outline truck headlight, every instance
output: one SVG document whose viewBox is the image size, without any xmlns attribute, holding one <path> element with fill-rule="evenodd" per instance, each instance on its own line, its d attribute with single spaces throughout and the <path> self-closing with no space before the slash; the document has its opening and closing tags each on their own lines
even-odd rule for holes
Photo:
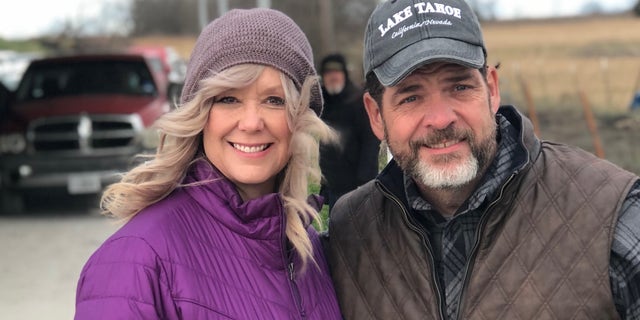
<svg viewBox="0 0 640 320">
<path fill-rule="evenodd" d="M 26 148 L 26 138 L 21 134 L 16 133 L 10 134 L 0 135 L 0 153 L 11 153 L 15 154 L 23 152 Z"/>
</svg>

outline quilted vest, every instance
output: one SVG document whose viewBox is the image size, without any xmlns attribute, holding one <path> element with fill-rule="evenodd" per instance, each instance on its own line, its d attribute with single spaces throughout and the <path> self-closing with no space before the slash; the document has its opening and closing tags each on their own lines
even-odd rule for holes
<svg viewBox="0 0 640 320">
<path fill-rule="evenodd" d="M 459 314 L 459 319 L 618 319 L 611 292 L 608 270 L 611 244 L 619 209 L 637 176 L 576 148 L 542 141 L 530 156 L 530 164 L 507 182 L 498 198 L 485 212 L 480 223 L 479 239 L 470 259 Z M 442 319 L 440 297 L 433 269 L 433 261 L 423 229 L 411 218 L 403 199 L 378 180 L 367 184 L 341 199 L 332 212 L 329 228 L 328 258 L 344 319 Z M 389 174 L 402 174 L 397 170 Z"/>
</svg>

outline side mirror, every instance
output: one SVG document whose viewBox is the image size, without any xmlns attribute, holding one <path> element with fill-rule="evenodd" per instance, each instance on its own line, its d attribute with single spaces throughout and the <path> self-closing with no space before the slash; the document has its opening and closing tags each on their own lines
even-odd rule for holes
<svg viewBox="0 0 640 320">
<path fill-rule="evenodd" d="M 177 103 L 179 103 L 180 98 L 182 89 L 184 83 L 180 82 L 181 83 L 169 82 L 167 90 L 167 97 L 169 101 L 170 107 L 171 109 L 175 109 L 177 107 Z"/>
</svg>

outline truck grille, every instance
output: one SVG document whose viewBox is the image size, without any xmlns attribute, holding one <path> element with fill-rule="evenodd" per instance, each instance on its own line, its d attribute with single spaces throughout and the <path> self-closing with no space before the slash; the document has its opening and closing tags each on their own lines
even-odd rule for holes
<svg viewBox="0 0 640 320">
<path fill-rule="evenodd" d="M 95 115 L 81 114 L 72 116 L 44 118 L 33 122 L 29 128 L 28 137 L 31 152 L 39 152 L 43 153 L 50 152 L 61 153 L 100 154 L 119 152 L 128 152 L 137 147 L 139 140 L 139 134 L 143 127 L 139 115 Z"/>
</svg>

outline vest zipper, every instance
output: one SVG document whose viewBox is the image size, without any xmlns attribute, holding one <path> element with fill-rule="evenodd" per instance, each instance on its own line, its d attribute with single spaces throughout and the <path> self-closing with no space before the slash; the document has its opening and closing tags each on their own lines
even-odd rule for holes
<svg viewBox="0 0 640 320">
<path fill-rule="evenodd" d="M 499 196 L 491 203 L 489 205 L 482 215 L 478 226 L 476 232 L 474 244 L 470 255 L 468 259 L 462 284 L 461 296 L 459 301 L 456 319 L 460 320 L 463 309 L 464 304 L 466 295 L 466 291 L 471 273 L 472 269 L 474 266 L 477 253 L 481 237 L 481 233 L 488 219 L 488 214 L 495 205 L 503 198 L 504 192 L 506 188 L 518 173 L 516 172 L 511 175 L 507 181 L 505 182 L 500 190 Z"/>
<path fill-rule="evenodd" d="M 389 199 L 396 203 L 396 204 L 402 211 L 404 220 L 408 227 L 419 235 L 423 242 L 423 244 L 431 265 L 431 279 L 436 289 L 436 293 L 438 308 L 439 318 L 444 320 L 444 313 L 443 298 L 441 295 L 441 290 L 436 275 L 434 258 L 430 248 L 430 243 L 426 234 L 413 220 L 410 216 L 404 205 L 402 203 L 398 198 L 386 189 L 381 183 L 377 182 L 383 194 Z"/>
</svg>

